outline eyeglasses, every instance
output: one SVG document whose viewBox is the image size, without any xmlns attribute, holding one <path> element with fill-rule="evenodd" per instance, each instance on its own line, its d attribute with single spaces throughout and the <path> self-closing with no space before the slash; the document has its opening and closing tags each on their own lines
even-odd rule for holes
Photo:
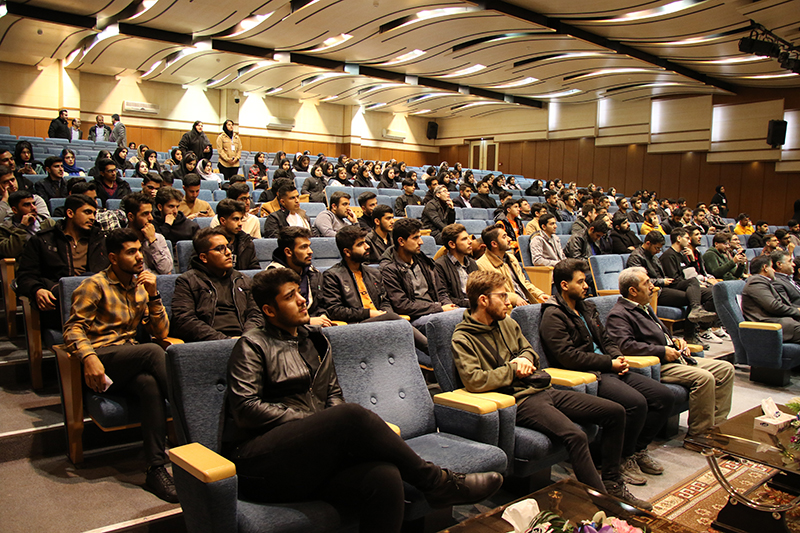
<svg viewBox="0 0 800 533">
<path fill-rule="evenodd" d="M 222 244 L 215 247 L 209 249 L 208 251 L 214 251 L 219 253 L 224 254 L 229 250 L 228 246 L 224 244 Z"/>
</svg>

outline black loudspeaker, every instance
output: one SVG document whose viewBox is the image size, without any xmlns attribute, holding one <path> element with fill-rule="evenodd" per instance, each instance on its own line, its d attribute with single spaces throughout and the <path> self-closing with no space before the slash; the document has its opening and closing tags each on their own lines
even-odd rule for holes
<svg viewBox="0 0 800 533">
<path fill-rule="evenodd" d="M 772 146 L 772 148 L 776 148 L 781 145 L 785 144 L 787 125 L 787 121 L 783 120 L 770 120 L 769 122 L 768 133 L 766 143 Z M 430 122 L 429 124 L 429 132 L 430 130 Z"/>
<path fill-rule="evenodd" d="M 427 139 L 433 140 L 437 139 L 438 133 L 438 123 L 431 121 L 429 121 L 427 125 Z M 784 134 L 785 132 L 785 125 L 784 127 Z M 771 129 L 771 124 L 770 127 Z"/>
</svg>

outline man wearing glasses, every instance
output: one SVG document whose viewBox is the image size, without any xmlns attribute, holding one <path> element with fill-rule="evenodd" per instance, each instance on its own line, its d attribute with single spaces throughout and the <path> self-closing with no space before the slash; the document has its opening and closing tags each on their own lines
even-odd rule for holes
<svg viewBox="0 0 800 533">
<path fill-rule="evenodd" d="M 233 268 L 233 258 L 225 231 L 221 228 L 204 228 L 196 233 L 193 239 L 195 253 L 189 270 L 177 278 L 172 303 L 173 317 L 171 323 L 171 334 L 187 342 L 217 340 L 241 336 L 248 328 L 263 326 L 263 319 L 251 295 L 249 278 Z"/>
</svg>

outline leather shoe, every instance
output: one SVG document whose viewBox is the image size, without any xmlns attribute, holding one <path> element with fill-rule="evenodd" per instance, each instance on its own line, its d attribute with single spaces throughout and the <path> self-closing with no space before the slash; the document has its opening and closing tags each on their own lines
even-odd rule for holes
<svg viewBox="0 0 800 533">
<path fill-rule="evenodd" d="M 179 503 L 177 494 L 173 479 L 164 465 L 148 468 L 146 476 L 146 487 L 154 494 L 160 498 L 170 503 Z"/>
<path fill-rule="evenodd" d="M 424 494 L 431 508 L 443 508 L 455 505 L 473 504 L 488 498 L 500 488 L 503 482 L 503 476 L 496 472 L 470 473 L 472 474 L 455 473 L 443 468 L 446 478 L 433 489 Z"/>
</svg>

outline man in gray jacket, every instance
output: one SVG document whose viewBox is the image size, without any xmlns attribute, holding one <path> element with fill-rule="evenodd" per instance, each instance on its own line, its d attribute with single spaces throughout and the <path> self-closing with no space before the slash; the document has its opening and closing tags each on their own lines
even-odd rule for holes
<svg viewBox="0 0 800 533">
<path fill-rule="evenodd" d="M 531 259 L 534 266 L 553 266 L 566 257 L 561 247 L 560 239 L 556 235 L 557 227 L 557 221 L 555 216 L 550 213 L 539 216 L 538 220 L 541 231 L 530 239 L 530 247 Z"/>
<path fill-rule="evenodd" d="M 358 220 L 353 212 L 350 208 L 350 201 L 351 197 L 348 193 L 337 191 L 331 195 L 329 209 L 319 214 L 315 220 L 314 225 L 319 236 L 324 237 L 335 237 L 337 231 L 347 225 L 358 224 Z"/>
<path fill-rule="evenodd" d="M 771 253 L 770 256 L 775 273 L 775 277 L 772 283 L 779 295 L 787 302 L 795 307 L 800 307 L 800 289 L 793 279 L 795 264 L 791 253 L 782 250 Z"/>
<path fill-rule="evenodd" d="M 783 342 L 794 343 L 800 342 L 800 308 L 791 306 L 778 293 L 772 283 L 775 274 L 770 257 L 766 256 L 758 256 L 752 260 L 750 267 L 750 275 L 743 290 L 741 306 L 745 319 L 750 321 L 779 323 L 782 327 Z"/>
<path fill-rule="evenodd" d="M 113 125 L 113 129 L 109 138 L 109 141 L 116 142 L 119 147 L 126 148 L 127 144 L 126 127 L 120 120 L 119 114 L 113 114 L 112 117 Z"/>
</svg>

